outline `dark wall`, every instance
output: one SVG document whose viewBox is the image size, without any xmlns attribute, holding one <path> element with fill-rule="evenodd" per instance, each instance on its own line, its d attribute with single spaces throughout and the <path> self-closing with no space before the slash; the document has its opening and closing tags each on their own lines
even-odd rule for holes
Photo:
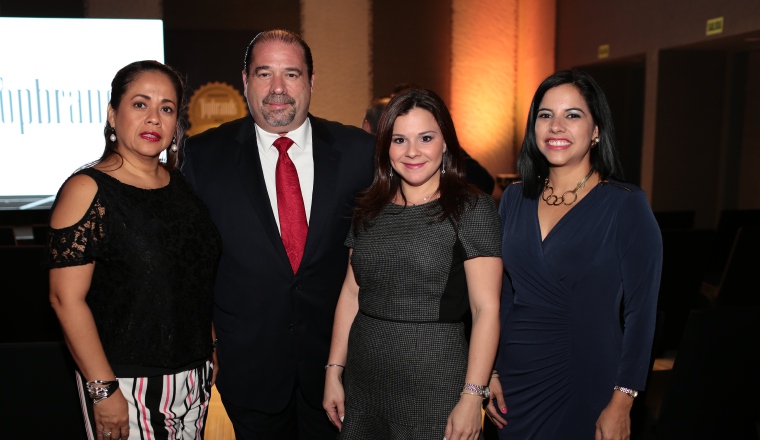
<svg viewBox="0 0 760 440">
<path fill-rule="evenodd" d="M 623 169 L 625 180 L 636 185 L 640 184 L 644 103 L 644 97 L 645 63 L 643 59 L 634 59 L 623 62 L 579 67 L 594 78 L 604 91 L 611 109 L 616 136 L 617 144 Z"/>
<path fill-rule="evenodd" d="M 10 17 L 38 17 L 61 18 L 80 18 L 84 17 L 84 0 L 4 0 L 0 0 L 0 15 Z"/>
<path fill-rule="evenodd" d="M 299 32 L 300 28 L 300 0 L 255 1 L 235 0 L 216 0 L 212 2 L 205 0 L 163 0 L 164 20 L 165 28 L 170 29 L 240 30 L 269 29 L 281 28 Z"/>
<path fill-rule="evenodd" d="M 634 56 L 660 49 L 669 49 L 691 44 L 710 41 L 760 29 L 760 3 L 756 0 L 644 0 L 634 1 L 584 0 L 557 0 L 556 60 L 558 69 L 598 62 L 597 51 L 599 45 L 610 44 L 610 59 Z M 705 36 L 706 20 L 724 16 L 725 31 L 721 35 Z"/>
<path fill-rule="evenodd" d="M 738 178 L 736 182 L 738 196 L 735 207 L 739 209 L 749 209 L 760 207 L 760 194 L 757 183 L 757 170 L 760 163 L 760 143 L 757 138 L 756 128 L 760 119 L 760 108 L 757 104 L 760 100 L 760 51 L 755 51 L 747 54 L 744 75 L 747 81 L 742 96 L 744 100 L 743 106 L 744 110 L 740 145 L 742 149 L 736 160 L 740 160 Z"/>
<path fill-rule="evenodd" d="M 372 1 L 373 27 L 373 40 L 372 44 L 373 58 L 373 96 L 378 97 L 388 95 L 396 84 L 404 82 L 411 82 L 433 90 L 440 95 L 445 102 L 449 103 L 451 76 L 452 6 L 450 1 L 428 0 L 411 1 L 405 0 Z"/>
<path fill-rule="evenodd" d="M 263 30 L 279 28 L 300 32 L 300 5 L 298 0 L 285 0 L 274 2 L 250 2 L 230 0 L 219 0 L 212 3 L 200 0 L 163 0 L 163 7 L 166 63 L 185 74 L 190 88 L 190 94 L 201 85 L 208 82 L 219 81 L 232 85 L 242 93 L 243 89 L 241 75 L 246 47 L 256 34 Z"/>
<path fill-rule="evenodd" d="M 186 76 L 189 96 L 202 85 L 213 81 L 224 82 L 233 86 L 243 94 L 243 88 L 241 76 L 244 56 L 248 42 L 259 32 L 252 30 L 217 30 L 165 29 L 165 62 Z"/>
<path fill-rule="evenodd" d="M 696 210 L 696 224 L 716 224 L 715 214 L 721 210 L 716 205 L 718 201 L 719 168 L 723 127 L 724 95 L 727 56 L 725 52 L 694 51 L 660 51 L 658 86 L 659 91 L 657 110 L 655 162 L 654 167 L 654 192 L 652 200 L 653 209 L 667 211 Z"/>
</svg>

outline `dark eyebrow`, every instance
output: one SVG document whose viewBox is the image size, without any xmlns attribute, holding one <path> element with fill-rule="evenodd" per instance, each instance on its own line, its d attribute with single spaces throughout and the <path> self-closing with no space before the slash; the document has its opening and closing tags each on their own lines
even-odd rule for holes
<svg viewBox="0 0 760 440">
<path fill-rule="evenodd" d="M 564 110 L 566 111 L 564 112 L 572 111 L 576 111 L 586 114 L 581 108 L 569 108 Z M 543 108 L 539 108 L 538 111 L 539 112 L 543 111 L 552 112 L 552 110 L 551 109 Z"/>
<path fill-rule="evenodd" d="M 140 98 L 150 101 L 151 99 L 151 97 L 147 95 L 141 94 L 135 94 L 132 99 L 139 97 Z M 168 102 L 174 104 L 176 107 L 176 103 L 173 100 L 166 98 L 161 101 L 163 103 L 164 103 Z"/>
<path fill-rule="evenodd" d="M 296 67 L 286 67 L 284 70 L 287 72 L 295 72 L 299 74 L 299 75 L 303 73 L 304 72 L 300 69 Z M 271 66 L 263 65 L 265 66 L 259 66 L 255 67 L 254 72 L 255 73 L 257 73 L 262 70 L 272 70 Z"/>
<path fill-rule="evenodd" d="M 580 108 L 568 108 L 570 109 L 566 109 L 565 112 L 572 111 L 577 111 L 582 113 L 585 114 L 585 112 Z"/>
</svg>

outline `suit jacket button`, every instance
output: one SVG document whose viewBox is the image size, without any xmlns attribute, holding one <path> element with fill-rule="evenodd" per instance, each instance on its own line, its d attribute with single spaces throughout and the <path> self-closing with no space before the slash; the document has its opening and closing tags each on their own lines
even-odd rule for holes
<svg viewBox="0 0 760 440">
<path fill-rule="evenodd" d="M 289 326 L 289 330 L 292 331 L 294 327 L 292 323 L 290 323 Z"/>
</svg>

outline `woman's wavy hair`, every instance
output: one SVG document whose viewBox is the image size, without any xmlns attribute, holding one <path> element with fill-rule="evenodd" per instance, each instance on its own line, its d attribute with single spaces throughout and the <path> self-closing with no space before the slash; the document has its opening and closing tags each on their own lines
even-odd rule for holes
<svg viewBox="0 0 760 440">
<path fill-rule="evenodd" d="M 590 111 L 594 123 L 599 127 L 599 142 L 591 150 L 590 158 L 592 167 L 599 173 L 602 179 L 610 177 L 623 181 L 623 173 L 615 143 L 615 133 L 611 113 L 604 93 L 599 85 L 585 72 L 573 70 L 564 70 L 551 75 L 540 84 L 532 100 L 523 142 L 518 158 L 517 165 L 523 184 L 523 192 L 525 196 L 534 199 L 538 197 L 543 187 L 543 182 L 549 172 L 549 164 L 537 145 L 535 127 L 540 104 L 548 90 L 566 84 L 570 84 L 576 88 L 584 99 Z"/>
<path fill-rule="evenodd" d="M 372 219 L 378 216 L 398 193 L 406 204 L 407 200 L 401 186 L 401 178 L 397 172 L 391 175 L 390 150 L 394 125 L 397 117 L 408 114 L 414 108 L 424 109 L 432 114 L 441 131 L 447 149 L 443 154 L 441 168 L 446 171 L 441 176 L 438 190 L 440 202 L 431 204 L 433 221 L 443 221 L 451 216 L 457 223 L 467 203 L 474 203 L 478 190 L 465 181 L 465 159 L 457 137 L 453 121 L 449 112 L 442 99 L 435 92 L 417 87 L 404 90 L 392 98 L 379 118 L 374 157 L 374 179 L 372 185 L 359 195 L 353 219 L 354 231 L 360 226 L 368 227 Z"/>
<path fill-rule="evenodd" d="M 177 95 L 177 121 L 174 136 L 177 147 L 182 149 L 184 133 L 186 128 L 186 102 L 184 81 L 178 72 L 169 66 L 152 60 L 145 60 L 131 63 L 120 69 L 116 74 L 111 83 L 111 98 L 109 104 L 117 113 L 128 88 L 141 74 L 148 72 L 157 72 L 166 76 L 172 84 Z M 116 142 L 110 140 L 110 135 L 116 131 L 107 120 L 104 128 L 105 148 L 101 156 L 94 164 L 101 163 L 114 155 L 119 155 L 116 146 Z M 168 147 L 166 151 L 167 157 L 166 168 L 173 169 L 178 166 L 181 150 L 175 153 Z"/>
</svg>

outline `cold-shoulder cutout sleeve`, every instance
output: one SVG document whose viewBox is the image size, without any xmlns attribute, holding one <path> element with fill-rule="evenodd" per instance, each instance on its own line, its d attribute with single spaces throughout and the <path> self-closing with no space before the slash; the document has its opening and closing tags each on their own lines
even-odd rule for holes
<svg viewBox="0 0 760 440">
<path fill-rule="evenodd" d="M 60 228 L 50 228 L 48 234 L 47 252 L 45 254 L 45 266 L 49 268 L 59 268 L 89 264 L 97 259 L 101 246 L 106 234 L 104 221 L 106 210 L 102 203 L 100 192 L 96 191 L 95 195 L 82 218 L 72 225 Z M 68 183 L 72 181 L 73 177 L 64 185 L 59 193 L 59 197 Z M 52 211 L 55 212 L 55 204 Z"/>
<path fill-rule="evenodd" d="M 482 194 L 477 196 L 471 205 L 466 207 L 459 222 L 458 235 L 465 251 L 465 258 L 469 259 L 477 257 L 501 257 L 501 241 L 502 236 L 501 223 L 493 198 L 487 195 Z"/>
</svg>

